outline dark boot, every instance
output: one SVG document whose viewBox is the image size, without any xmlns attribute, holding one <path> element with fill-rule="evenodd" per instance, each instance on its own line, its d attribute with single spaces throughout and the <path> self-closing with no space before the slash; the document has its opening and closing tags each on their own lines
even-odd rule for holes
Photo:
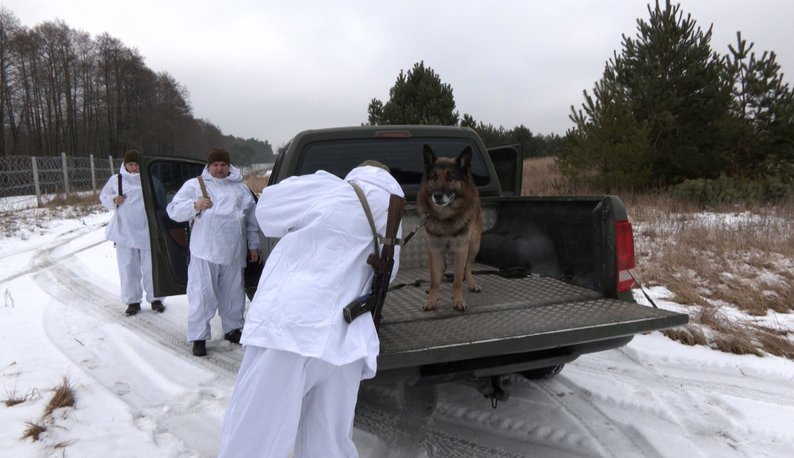
<svg viewBox="0 0 794 458">
<path fill-rule="evenodd" d="M 128 304 L 128 308 L 126 309 L 125 314 L 128 316 L 133 316 L 137 314 L 141 309 L 140 307 L 140 303 L 131 303 L 133 304 Z"/>
<path fill-rule="evenodd" d="M 192 352 L 193 356 L 202 357 L 207 355 L 206 344 L 205 340 L 196 340 L 198 341 L 193 341 Z"/>
<path fill-rule="evenodd" d="M 161 313 L 165 311 L 165 307 L 163 303 L 159 300 L 156 300 L 151 303 L 151 308 L 154 312 L 159 313 Z"/>
<path fill-rule="evenodd" d="M 235 344 L 239 344 L 240 343 L 241 335 L 242 334 L 240 329 L 236 329 L 229 332 L 224 335 L 225 339 Z"/>
</svg>

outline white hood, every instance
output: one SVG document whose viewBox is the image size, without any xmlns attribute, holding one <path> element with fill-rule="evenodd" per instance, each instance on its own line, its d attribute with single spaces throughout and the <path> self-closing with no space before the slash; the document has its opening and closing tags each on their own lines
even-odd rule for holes
<svg viewBox="0 0 794 458">
<path fill-rule="evenodd" d="M 346 182 L 363 183 L 368 183 L 380 187 L 390 194 L 394 194 L 404 198 L 404 193 L 398 182 L 393 178 L 389 172 L 381 168 L 372 166 L 359 166 L 350 171 L 344 179 Z"/>
</svg>

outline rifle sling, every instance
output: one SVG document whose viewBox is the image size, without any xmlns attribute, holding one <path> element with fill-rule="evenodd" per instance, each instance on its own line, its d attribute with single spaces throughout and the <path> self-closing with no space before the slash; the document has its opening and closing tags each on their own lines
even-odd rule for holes
<svg viewBox="0 0 794 458">
<path fill-rule="evenodd" d="M 196 177 L 200 187 L 203 198 L 209 198 L 205 183 L 202 176 L 200 175 Z M 195 221 L 195 217 L 190 220 L 187 228 L 188 234 L 188 242 L 191 230 L 192 232 L 192 228 Z M 189 255 L 188 258 L 189 260 Z"/>
<path fill-rule="evenodd" d="M 374 252 L 374 257 L 379 257 L 378 252 L 378 236 L 376 228 L 374 221 L 368 202 L 362 189 L 354 183 L 350 182 L 349 183 L 355 191 L 357 196 L 360 201 L 363 208 L 366 214 L 371 230 L 373 234 Z"/>
<path fill-rule="evenodd" d="M 200 174 L 198 177 L 197 175 L 197 180 L 201 189 L 202 197 L 207 198 L 209 198 L 208 193 L 203 178 Z"/>
</svg>

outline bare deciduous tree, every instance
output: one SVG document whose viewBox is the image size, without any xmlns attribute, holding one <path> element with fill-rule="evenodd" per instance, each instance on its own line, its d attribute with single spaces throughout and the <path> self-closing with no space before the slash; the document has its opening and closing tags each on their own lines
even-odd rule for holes
<svg viewBox="0 0 794 458">
<path fill-rule="evenodd" d="M 255 151 L 259 160 L 273 158 L 270 143 L 242 139 L 225 135 L 211 122 L 193 118 L 187 90 L 168 73 L 155 73 L 145 65 L 144 59 L 137 49 L 128 48 L 119 40 L 105 33 L 93 39 L 89 34 L 71 29 L 64 21 L 44 22 L 31 29 L 24 27 L 10 10 L 0 5 L 0 154 L 56 155 L 64 152 L 70 155 L 117 155 L 128 149 L 135 148 L 151 154 L 171 154 L 203 158 L 210 147 L 221 146 L 231 150 L 236 146 L 247 145 L 242 151 Z"/>
</svg>

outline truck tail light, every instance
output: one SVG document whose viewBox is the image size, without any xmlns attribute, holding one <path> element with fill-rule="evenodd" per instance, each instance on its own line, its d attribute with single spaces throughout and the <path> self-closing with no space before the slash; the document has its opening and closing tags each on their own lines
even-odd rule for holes
<svg viewBox="0 0 794 458">
<path fill-rule="evenodd" d="M 621 220 L 616 222 L 615 228 L 616 232 L 617 277 L 618 277 L 617 289 L 618 293 L 623 292 L 630 291 L 635 283 L 633 277 L 635 265 L 635 257 L 633 233 L 631 223 L 627 220 Z"/>
</svg>

